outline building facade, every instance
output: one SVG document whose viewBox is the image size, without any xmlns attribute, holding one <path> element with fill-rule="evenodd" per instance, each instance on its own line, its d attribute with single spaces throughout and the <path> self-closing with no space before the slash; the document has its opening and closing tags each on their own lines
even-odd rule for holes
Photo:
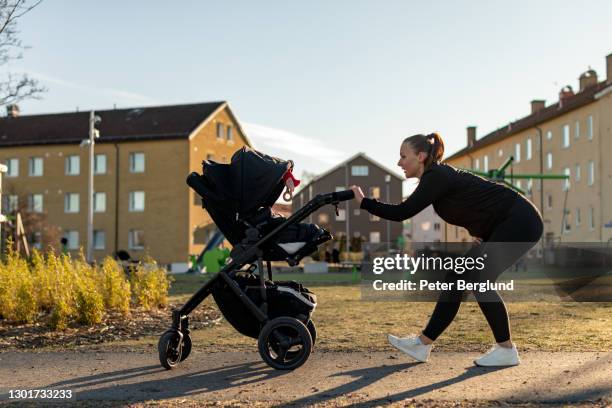
<svg viewBox="0 0 612 408">
<path fill-rule="evenodd" d="M 362 153 L 358 153 L 332 169 L 316 177 L 297 192 L 292 201 L 292 208 L 294 213 L 318 194 L 349 189 L 351 185 L 359 185 L 367 197 L 380 199 L 381 201 L 398 203 L 402 201 L 402 178 Z M 402 224 L 397 222 L 390 222 L 370 214 L 366 211 L 359 208 L 355 200 L 350 200 L 340 204 L 337 216 L 332 206 L 325 206 L 310 216 L 309 222 L 317 224 L 329 230 L 337 240 L 347 236 L 353 240 L 357 238 L 373 245 L 383 245 L 388 242 L 395 243 L 402 234 Z"/>
<path fill-rule="evenodd" d="M 612 183 L 612 163 L 606 155 L 612 148 L 612 53 L 606 57 L 607 79 L 600 82 L 595 71 L 590 70 L 580 75 L 577 93 L 568 85 L 561 90 L 558 101 L 548 107 L 543 100 L 532 100 L 530 114 L 477 140 L 475 127 L 467 127 L 467 147 L 444 160 L 452 166 L 486 172 L 500 167 L 511 155 L 514 159 L 512 167 L 506 170 L 506 174 L 564 174 L 570 176 L 568 181 L 561 180 L 513 179 L 513 183 L 526 192 L 526 196 L 539 208 L 544 220 L 544 239 L 550 242 L 612 242 Z M 471 240 L 466 230 L 455 226 L 445 225 L 445 236 L 448 241 L 458 241 Z"/>
<path fill-rule="evenodd" d="M 96 111 L 101 118 L 99 126 L 100 136 L 96 141 L 94 165 L 94 219 L 93 256 L 98 260 L 119 250 L 126 250 L 136 259 L 148 253 L 159 262 L 176 270 L 186 269 L 189 255 L 199 253 L 205 245 L 206 232 L 214 228 L 211 219 L 201 207 L 199 198 L 185 183 L 186 176 L 193 171 L 201 172 L 201 162 L 206 159 L 227 163 L 234 151 L 250 143 L 235 115 L 225 101 L 210 103 Z M 0 161 L 9 167 L 4 179 L 4 212 L 9 213 L 19 209 L 44 215 L 48 225 L 56 226 L 68 242 L 68 250 L 74 254 L 87 243 L 88 149 L 80 147 L 82 140 L 88 138 L 89 112 L 21 116 L 12 108 L 7 117 L 0 119 Z M 35 247 L 44 231 L 28 231 Z"/>
<path fill-rule="evenodd" d="M 443 239 L 443 221 L 435 212 L 432 205 L 430 205 L 412 218 L 410 223 L 411 229 L 411 238 L 413 242 L 420 243 L 441 242 Z"/>
</svg>

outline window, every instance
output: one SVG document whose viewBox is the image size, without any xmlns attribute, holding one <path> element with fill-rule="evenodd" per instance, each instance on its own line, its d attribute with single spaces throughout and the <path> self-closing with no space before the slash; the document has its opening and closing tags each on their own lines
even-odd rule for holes
<svg viewBox="0 0 612 408">
<path fill-rule="evenodd" d="M 566 213 L 565 217 L 563 217 L 563 232 L 565 233 L 569 233 L 571 230 L 571 220 L 570 222 L 569 217 Z"/>
<path fill-rule="evenodd" d="M 107 170 L 107 159 L 106 154 L 96 154 L 94 158 L 94 174 L 106 174 Z"/>
<path fill-rule="evenodd" d="M 480 163 L 479 158 L 476 158 L 474 162 L 474 168 L 475 170 L 479 170 L 480 166 Z"/>
<path fill-rule="evenodd" d="M 576 164 L 575 169 L 575 181 L 578 182 L 581 180 L 581 168 L 579 164 Z"/>
<path fill-rule="evenodd" d="M 217 137 L 218 139 L 222 139 L 224 136 L 224 125 L 221 123 L 217 123 L 216 127 L 217 133 Z"/>
<path fill-rule="evenodd" d="M 568 178 L 563 180 L 563 186 L 562 188 L 564 192 L 570 188 L 570 182 L 571 172 L 569 167 L 565 167 L 563 170 L 564 175 L 568 176 Z"/>
<path fill-rule="evenodd" d="M 93 202 L 93 208 L 94 212 L 101 213 L 105 212 L 106 210 L 106 193 L 104 192 L 96 192 L 94 193 Z"/>
<path fill-rule="evenodd" d="M 11 158 L 6 161 L 6 166 L 7 164 L 8 169 L 6 173 L 6 177 L 17 177 L 19 174 L 19 159 L 15 158 Z"/>
<path fill-rule="evenodd" d="M 488 172 L 489 166 L 489 164 L 488 155 L 485 155 L 483 159 L 483 168 L 484 172 Z"/>
<path fill-rule="evenodd" d="M 43 195 L 41 194 L 29 194 L 28 197 L 28 210 L 31 212 L 38 213 L 42 213 L 43 211 Z"/>
<path fill-rule="evenodd" d="M 588 163 L 587 178 L 588 185 L 590 186 L 594 184 L 594 176 L 595 176 L 594 172 L 595 170 L 593 161 L 589 161 Z"/>
<path fill-rule="evenodd" d="M 546 156 L 547 169 L 552 169 L 553 165 L 553 159 L 552 152 L 548 152 Z"/>
<path fill-rule="evenodd" d="M 367 165 L 355 165 L 351 167 L 351 175 L 354 176 L 368 176 L 369 172 L 369 169 Z"/>
<path fill-rule="evenodd" d="M 423 221 L 420 226 L 422 231 L 429 231 L 431 227 L 431 222 L 429 221 Z"/>
<path fill-rule="evenodd" d="M 590 114 L 587 119 L 587 128 L 586 130 L 588 139 L 591 140 L 593 139 L 593 118 Z"/>
<path fill-rule="evenodd" d="M 531 160 L 532 156 L 532 139 L 530 138 L 528 138 L 526 142 L 526 160 Z"/>
<path fill-rule="evenodd" d="M 440 231 L 440 223 L 434 223 L 434 231 Z"/>
<path fill-rule="evenodd" d="M 338 214 L 335 216 L 335 220 L 338 221 L 345 221 L 346 219 L 346 210 L 344 209 L 338 209 Z"/>
<path fill-rule="evenodd" d="M 345 186 L 336 186 L 335 188 L 335 192 L 343 191 L 347 189 L 346 188 Z"/>
<path fill-rule="evenodd" d="M 234 140 L 233 139 L 233 135 L 232 133 L 233 129 L 231 125 L 227 125 L 226 130 L 226 136 L 228 141 Z"/>
<path fill-rule="evenodd" d="M 502 149 L 498 149 L 498 157 L 502 157 L 503 155 L 503 151 Z"/>
<path fill-rule="evenodd" d="M 377 216 L 370 214 L 370 218 L 369 216 L 371 222 L 376 222 L 380 221 L 380 218 Z"/>
<path fill-rule="evenodd" d="M 354 216 L 359 216 L 360 214 L 360 210 L 361 209 L 357 208 L 355 209 L 354 210 Z"/>
<path fill-rule="evenodd" d="M 371 187 L 370 186 L 369 191 L 370 198 L 376 199 L 380 199 L 380 188 L 378 187 Z"/>
<path fill-rule="evenodd" d="M 133 173 L 141 173 L 145 171 L 145 157 L 144 153 L 140 152 L 136 152 L 134 153 L 130 153 L 129 160 L 129 164 L 130 172 Z"/>
<path fill-rule="evenodd" d="M 562 141 L 562 147 L 565 148 L 569 148 L 570 146 L 570 129 L 569 124 L 565 124 L 562 128 L 562 133 L 563 137 Z"/>
<path fill-rule="evenodd" d="M 552 131 L 550 130 L 546 132 L 546 139 L 548 140 L 552 140 Z"/>
<path fill-rule="evenodd" d="M 522 184 L 521 180 L 517 180 L 515 181 L 515 185 L 518 189 L 522 189 Z"/>
<path fill-rule="evenodd" d="M 318 223 L 321 224 L 326 224 L 329 222 L 329 218 L 328 214 L 323 213 L 319 213 L 318 216 Z"/>
<path fill-rule="evenodd" d="M 43 158 L 41 157 L 33 157 L 29 159 L 29 176 L 42 176 L 43 174 Z"/>
<path fill-rule="evenodd" d="M 7 211 L 12 213 L 18 211 L 18 195 L 8 195 Z"/>
<path fill-rule="evenodd" d="M 378 231 L 372 231 L 370 232 L 369 241 L 371 243 L 380 243 L 380 232 Z"/>
<path fill-rule="evenodd" d="M 521 147 L 520 143 L 517 143 L 515 146 L 515 156 L 514 158 L 516 163 L 520 162 L 521 158 Z"/>
<path fill-rule="evenodd" d="M 574 136 L 577 140 L 580 136 L 580 122 L 578 119 L 575 123 L 575 131 Z"/>
<path fill-rule="evenodd" d="M 145 191 L 132 191 L 129 195 L 129 212 L 140 212 L 144 211 L 145 207 Z"/>
<path fill-rule="evenodd" d="M 105 231 L 103 230 L 94 230 L 93 233 L 93 249 L 98 250 L 104 250 L 105 248 Z"/>
<path fill-rule="evenodd" d="M 76 230 L 66 230 L 64 236 L 67 240 L 67 248 L 71 250 L 75 250 L 79 248 L 79 232 Z"/>
<path fill-rule="evenodd" d="M 129 230 L 128 243 L 129 249 L 144 249 L 144 231 L 142 230 Z"/>
<path fill-rule="evenodd" d="M 552 209 L 553 205 L 553 199 L 551 194 L 548 194 L 547 197 L 547 207 L 548 209 Z"/>
<path fill-rule="evenodd" d="M 79 175 L 80 171 L 80 157 L 76 155 L 70 155 L 65 158 L 65 174 L 68 175 Z"/>
<path fill-rule="evenodd" d="M 578 226 L 581 224 L 581 213 L 580 208 L 576 208 L 575 215 L 575 225 Z"/>
<path fill-rule="evenodd" d="M 214 155 L 212 154 L 207 154 L 206 159 L 208 161 L 213 161 L 214 159 Z"/>
<path fill-rule="evenodd" d="M 532 195 L 533 181 L 533 179 L 528 179 L 527 184 L 527 193 L 528 195 Z"/>
<path fill-rule="evenodd" d="M 594 211 L 594 207 L 592 206 L 590 206 L 589 211 L 589 226 L 590 230 L 594 230 L 595 226 L 595 222 L 594 220 L 595 216 Z"/>
<path fill-rule="evenodd" d="M 64 205 L 64 209 L 65 213 L 78 213 L 79 211 L 79 194 L 77 193 L 67 193 L 65 194 Z"/>
</svg>

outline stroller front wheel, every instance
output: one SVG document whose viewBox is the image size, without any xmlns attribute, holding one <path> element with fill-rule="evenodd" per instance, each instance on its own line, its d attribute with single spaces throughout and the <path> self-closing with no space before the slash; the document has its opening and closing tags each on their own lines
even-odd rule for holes
<svg viewBox="0 0 612 408">
<path fill-rule="evenodd" d="M 160 338 L 158 344 L 158 350 L 160 362 L 163 367 L 169 370 L 175 367 L 183 360 L 182 356 L 183 346 L 180 334 L 175 330 L 167 330 Z"/>
<path fill-rule="evenodd" d="M 292 370 L 297 368 L 304 364 L 310 356 L 312 349 L 312 337 L 307 327 L 300 320 L 290 317 L 279 317 L 269 321 L 262 329 L 259 335 L 258 342 L 258 350 L 264 362 L 273 368 L 280 370 Z"/>
</svg>

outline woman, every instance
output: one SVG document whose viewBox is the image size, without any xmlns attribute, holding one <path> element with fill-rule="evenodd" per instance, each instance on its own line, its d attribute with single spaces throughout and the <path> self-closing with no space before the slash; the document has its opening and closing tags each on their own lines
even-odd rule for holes
<svg viewBox="0 0 612 408">
<path fill-rule="evenodd" d="M 352 186 L 361 208 L 376 216 L 394 221 L 402 221 L 414 216 L 431 204 L 438 215 L 448 223 L 466 228 L 475 239 L 475 244 L 466 255 L 474 257 L 486 255 L 485 270 L 481 272 L 472 271 L 458 276 L 453 270 L 446 275 L 445 281 L 452 282 L 458 278 L 480 282 L 486 280 L 495 281 L 501 273 L 517 261 L 540 239 L 543 229 L 542 219 L 537 209 L 524 197 L 510 188 L 440 162 L 444 152 L 444 144 L 437 132 L 429 135 L 416 135 L 406 138 L 401 145 L 398 165 L 402 168 L 406 177 L 420 179 L 417 188 L 405 201 L 397 205 L 383 203 L 365 197 L 360 187 Z M 508 315 L 504 302 L 496 291 L 474 291 L 474 295 L 494 335 L 496 343 L 490 351 L 473 362 L 480 366 L 507 366 L 520 364 L 517 349 L 511 339 Z M 420 335 L 401 338 L 389 334 L 389 343 L 422 363 L 427 361 L 434 342 L 453 320 L 457 313 L 464 295 L 463 290 L 442 291 L 427 325 Z"/>
</svg>

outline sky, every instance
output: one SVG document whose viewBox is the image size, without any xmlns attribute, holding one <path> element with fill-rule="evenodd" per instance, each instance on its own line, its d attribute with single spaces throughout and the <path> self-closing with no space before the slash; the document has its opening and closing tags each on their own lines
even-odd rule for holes
<svg viewBox="0 0 612 408">
<path fill-rule="evenodd" d="M 554 104 L 563 85 L 577 87 L 579 74 L 591 67 L 605 80 L 605 56 L 612 53 L 612 1 L 571 1 L 390 1 L 184 1 L 46 0 L 19 22 L 20 37 L 28 47 L 21 59 L 1 68 L 5 71 L 29 73 L 49 89 L 40 100 L 24 101 L 20 105 L 23 114 L 134 107 L 227 100 L 258 149 L 296 162 L 296 172 L 322 173 L 360 151 L 391 169 L 396 167 L 401 140 L 413 134 L 440 132 L 449 155 L 466 145 L 466 126 L 477 125 L 479 138 L 529 113 L 531 99 L 545 99 Z"/>
</svg>

